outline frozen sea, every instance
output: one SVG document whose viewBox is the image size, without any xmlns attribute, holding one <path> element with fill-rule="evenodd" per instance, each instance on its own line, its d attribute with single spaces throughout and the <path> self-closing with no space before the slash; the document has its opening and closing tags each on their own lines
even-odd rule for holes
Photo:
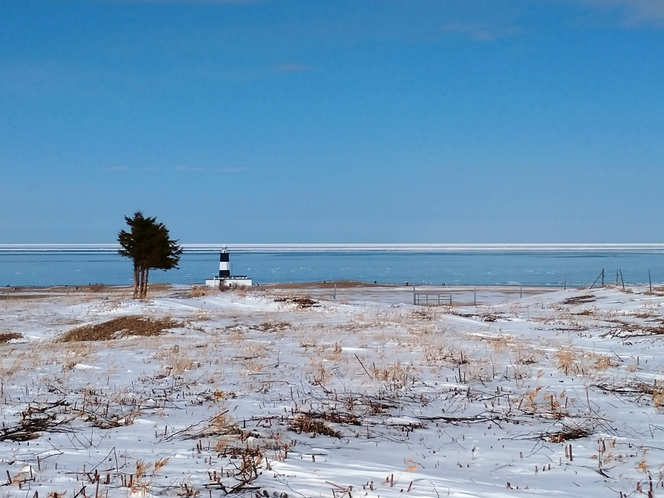
<svg viewBox="0 0 664 498">
<path fill-rule="evenodd" d="M 259 283 L 349 280 L 390 284 L 473 285 L 580 286 L 592 285 L 604 269 L 606 283 L 614 283 L 621 273 L 625 283 L 647 283 L 650 277 L 654 283 L 664 282 L 664 244 L 543 245 L 439 244 L 339 244 L 335 245 L 313 244 L 228 244 L 231 255 L 231 267 L 234 275 L 247 275 Z M 37 286 L 103 284 L 119 285 L 132 283 L 131 261 L 118 255 L 116 245 L 0 245 L 0 286 Z M 183 284 L 201 283 L 217 273 L 221 244 L 183 244 L 184 252 L 178 269 L 165 272 L 156 270 L 151 272 L 150 281 Z"/>
</svg>

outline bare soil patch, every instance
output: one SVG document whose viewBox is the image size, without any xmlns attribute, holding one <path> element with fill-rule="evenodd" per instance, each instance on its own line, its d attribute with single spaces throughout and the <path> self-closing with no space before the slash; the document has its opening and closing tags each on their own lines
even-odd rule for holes
<svg viewBox="0 0 664 498">
<path fill-rule="evenodd" d="M 153 319 L 137 316 L 127 316 L 114 319 L 98 324 L 82 326 L 71 330 L 63 335 L 58 342 L 93 341 L 105 341 L 130 336 L 158 336 L 165 330 L 179 327 L 183 324 L 169 318 L 157 319 Z"/>
</svg>

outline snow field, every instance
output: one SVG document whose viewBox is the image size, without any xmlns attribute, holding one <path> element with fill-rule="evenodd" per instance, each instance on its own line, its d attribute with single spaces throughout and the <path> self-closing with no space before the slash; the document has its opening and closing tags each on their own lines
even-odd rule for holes
<svg viewBox="0 0 664 498">
<path fill-rule="evenodd" d="M 4 496 L 36 497 L 131 496 L 271 496 L 340 497 L 535 496 L 579 496 L 664 495 L 664 432 L 661 345 L 663 296 L 646 294 L 644 289 L 567 290 L 528 295 L 482 290 L 478 306 L 412 307 L 408 288 L 348 289 L 334 301 L 325 299 L 312 306 L 297 304 L 303 293 L 259 290 L 205 294 L 180 286 L 161 292 L 145 302 L 132 301 L 124 289 L 106 289 L 97 293 L 47 292 L 33 297 L 0 299 L 0 332 L 22 333 L 23 338 L 0 345 L 0 418 L 0 466 Z M 126 337 L 108 341 L 63 343 L 57 338 L 76 326 L 102 322 L 121 316 L 168 317 L 182 324 L 158 337 Z"/>
</svg>

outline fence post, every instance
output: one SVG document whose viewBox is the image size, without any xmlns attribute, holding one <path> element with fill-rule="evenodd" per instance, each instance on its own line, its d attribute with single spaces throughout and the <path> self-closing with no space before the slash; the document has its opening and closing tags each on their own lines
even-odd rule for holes
<svg viewBox="0 0 664 498">
<path fill-rule="evenodd" d="M 590 289 L 593 289 L 598 280 L 602 279 L 602 287 L 604 284 L 604 269 L 602 269 L 601 273 L 600 273 L 591 286 Z"/>
<path fill-rule="evenodd" d="M 652 293 L 652 287 L 651 272 L 649 268 L 648 273 L 649 281 L 649 285 L 650 293 Z"/>
<path fill-rule="evenodd" d="M 476 306 L 477 306 L 476 291 L 476 289 L 474 289 L 474 296 L 473 305 Z"/>
<path fill-rule="evenodd" d="M 413 287 L 413 305 L 417 305 L 416 298 L 416 289 L 414 285 Z"/>
</svg>

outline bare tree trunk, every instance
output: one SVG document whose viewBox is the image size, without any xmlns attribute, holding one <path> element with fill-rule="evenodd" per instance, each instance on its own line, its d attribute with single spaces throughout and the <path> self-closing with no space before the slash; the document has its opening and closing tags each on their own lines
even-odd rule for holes
<svg viewBox="0 0 664 498">
<path fill-rule="evenodd" d="M 138 299 L 142 299 L 143 298 L 142 293 L 144 277 L 144 269 L 141 267 L 139 267 L 139 272 L 138 293 Z"/>
<path fill-rule="evenodd" d="M 136 299 L 139 297 L 139 271 L 138 267 L 134 264 L 133 273 L 133 279 L 134 283 L 133 292 L 133 298 Z"/>
<path fill-rule="evenodd" d="M 139 275 L 138 294 L 138 299 L 142 299 L 143 276 L 143 269 L 141 266 L 139 269 Z"/>
<path fill-rule="evenodd" d="M 143 281 L 144 288 L 143 295 L 143 299 L 147 299 L 148 289 L 149 269 L 150 268 L 146 268 L 145 270 L 144 283 Z"/>
</svg>

